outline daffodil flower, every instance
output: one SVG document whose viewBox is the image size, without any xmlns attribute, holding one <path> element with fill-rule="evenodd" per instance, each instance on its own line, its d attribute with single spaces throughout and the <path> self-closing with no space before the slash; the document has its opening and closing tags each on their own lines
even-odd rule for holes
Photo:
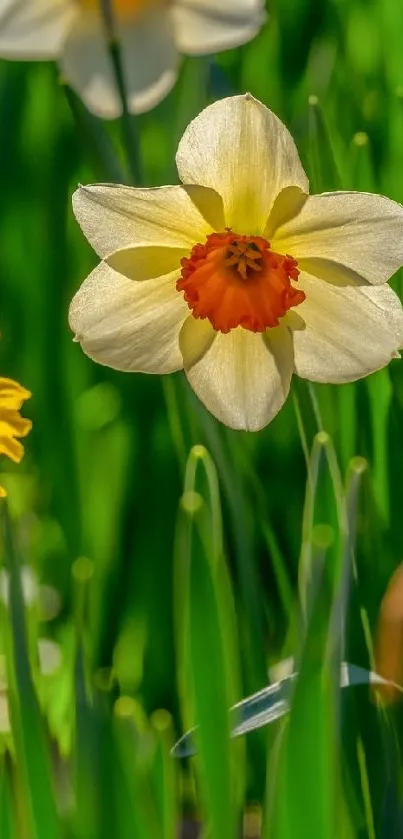
<svg viewBox="0 0 403 839">
<path fill-rule="evenodd" d="M 403 309 L 397 296 L 386 282 L 403 262 L 403 206 L 383 196 L 354 192 L 339 192 L 308 196 L 308 182 L 291 135 L 281 121 L 262 104 L 248 95 L 225 99 L 209 106 L 190 124 L 180 142 L 176 160 L 182 186 L 142 189 L 111 185 L 80 186 L 73 197 L 74 212 L 89 242 L 103 260 L 85 281 L 70 305 L 70 324 L 85 352 L 97 362 L 125 371 L 168 373 L 184 368 L 188 380 L 201 401 L 220 421 L 236 429 L 257 430 L 269 423 L 285 402 L 293 373 L 311 381 L 341 383 L 356 380 L 388 364 L 403 342 Z"/>
<path fill-rule="evenodd" d="M 24 401 L 30 398 L 30 392 L 13 380 L 6 378 L 0 378 L 0 455 L 5 455 L 18 464 L 24 455 L 24 450 L 22 445 L 17 438 L 25 437 L 29 432 L 31 428 L 31 421 L 20 416 L 19 412 Z M 4 497 L 6 493 L 5 489 L 0 485 L 0 497 Z"/>
<path fill-rule="evenodd" d="M 250 40 L 257 34 L 265 20 L 264 0 L 109 0 L 115 22 L 115 33 L 120 45 L 129 109 L 133 113 L 147 111 L 163 99 L 173 86 L 177 77 L 180 53 L 192 55 L 208 54 L 238 46 Z M 104 118 L 114 118 L 121 114 L 121 103 L 115 82 L 112 62 L 108 50 L 101 4 L 107 0 L 0 0 L 0 57 L 33 60 L 54 59 L 58 61 L 62 76 L 82 98 L 89 110 Z"/>
</svg>

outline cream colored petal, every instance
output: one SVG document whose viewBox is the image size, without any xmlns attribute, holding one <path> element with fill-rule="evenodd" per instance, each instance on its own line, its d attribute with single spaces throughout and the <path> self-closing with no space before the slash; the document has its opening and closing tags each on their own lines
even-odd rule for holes
<svg viewBox="0 0 403 839">
<path fill-rule="evenodd" d="M 289 253 L 297 259 L 306 271 L 324 276 L 327 267 L 331 281 L 349 284 L 355 275 L 355 282 L 382 283 L 389 279 L 403 263 L 403 206 L 383 196 L 356 192 L 338 192 L 319 195 L 309 197 L 296 217 L 278 229 L 272 239 L 273 250 Z"/>
<path fill-rule="evenodd" d="M 293 184 L 308 192 L 308 182 L 299 159 L 293 139 L 283 123 L 261 103 L 248 94 L 221 100 L 206 108 L 187 128 L 180 142 L 176 159 L 180 178 L 185 183 L 196 183 L 211 187 L 223 197 L 226 225 L 241 234 L 263 234 L 270 210 L 278 194 L 284 188 Z"/>
<path fill-rule="evenodd" d="M 154 246 L 169 248 L 182 248 L 189 250 L 195 243 L 204 241 L 206 236 L 218 225 L 223 224 L 223 212 L 221 199 L 214 191 L 197 186 L 193 187 L 170 186 L 152 189 L 138 189 L 126 186 L 100 184 L 80 187 L 73 195 L 73 211 L 85 235 L 94 249 L 102 259 L 117 251 L 134 247 Z"/>
<path fill-rule="evenodd" d="M 388 285 L 378 286 L 351 286 L 339 287 L 301 272 L 298 285 L 305 291 L 306 299 L 296 310 L 305 323 L 305 328 L 294 330 L 293 335 L 296 372 L 302 377 L 315 381 L 338 383 L 356 380 L 387 365 L 392 358 L 397 356 L 399 347 L 403 345 L 403 309 L 397 296 Z"/>
<path fill-rule="evenodd" d="M 268 424 L 280 410 L 288 394 L 293 367 L 293 355 L 291 334 L 286 327 L 278 327 L 269 331 L 263 336 L 238 327 L 227 334 L 217 333 L 211 343 L 204 334 L 206 352 L 200 356 L 200 334 L 196 325 L 195 344 L 191 342 L 189 322 L 184 326 L 188 331 L 185 342 L 181 339 L 182 353 L 188 345 L 188 356 L 184 356 L 184 368 L 189 381 L 196 394 L 210 412 L 222 422 L 233 429 L 256 431 Z M 198 347 L 198 352 L 194 353 L 194 345 Z M 192 364 L 194 357 L 200 359 Z"/>
<path fill-rule="evenodd" d="M 30 60 L 41 59 L 50 59 L 58 56 L 69 31 L 78 15 L 76 5 L 70 0 L 11 0 L 7 2 L 3 0 L 0 5 L 0 54 L 1 58 Z"/>
<path fill-rule="evenodd" d="M 178 4 L 188 9 L 193 9 L 205 14 L 225 15 L 228 19 L 232 15 L 239 17 L 251 17 L 264 13 L 265 5 L 265 0 L 174 0 L 173 5 Z"/>
<path fill-rule="evenodd" d="M 160 102 L 172 88 L 177 78 L 179 58 L 173 39 L 167 14 L 150 12 L 134 20 L 122 20 L 117 26 L 117 35 L 119 39 L 129 110 L 132 114 L 150 110 Z M 115 82 L 114 73 L 104 34 L 103 22 L 99 14 L 93 12 L 82 14 L 72 30 L 64 48 L 60 62 L 61 72 L 83 100 L 88 109 L 97 115 L 106 119 L 119 117 L 122 112 L 121 102 Z"/>
<path fill-rule="evenodd" d="M 170 11 L 174 29 L 175 40 L 178 48 L 181 52 L 196 55 L 213 53 L 238 46 L 251 40 L 258 33 L 266 18 L 263 0 L 183 0 L 179 3 L 174 3 Z"/>
<path fill-rule="evenodd" d="M 183 368 L 182 357 L 179 347 L 179 332 L 189 310 L 181 295 L 176 291 L 175 284 L 177 273 L 144 282 L 137 283 L 116 272 L 105 263 L 101 263 L 87 278 L 73 299 L 69 313 L 69 323 L 85 353 L 97 362 L 119 370 L 152 373 L 168 373 Z"/>
<path fill-rule="evenodd" d="M 187 369 L 189 369 L 199 361 L 204 356 L 216 337 L 216 333 L 208 319 L 196 319 L 192 314 L 185 320 L 180 333 L 179 342 L 182 355 L 185 360 Z"/>
<path fill-rule="evenodd" d="M 278 195 L 273 205 L 265 228 L 264 235 L 270 242 L 275 234 L 275 232 L 278 228 L 298 215 L 302 208 L 308 198 L 308 194 L 298 187 L 290 186 L 283 189 Z"/>
<path fill-rule="evenodd" d="M 149 280 L 174 271 L 180 272 L 181 259 L 188 254 L 188 250 L 184 249 L 146 246 L 146 247 L 129 248 L 117 251 L 112 254 L 105 260 L 110 266 L 130 279 L 137 281 Z"/>
</svg>

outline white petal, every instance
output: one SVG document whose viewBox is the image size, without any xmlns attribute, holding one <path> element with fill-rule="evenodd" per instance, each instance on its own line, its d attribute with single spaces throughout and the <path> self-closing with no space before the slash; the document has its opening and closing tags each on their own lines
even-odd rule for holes
<svg viewBox="0 0 403 839">
<path fill-rule="evenodd" d="M 211 13 L 217 16 L 224 15 L 228 18 L 232 15 L 239 17 L 250 17 L 255 16 L 264 12 L 265 4 L 264 0 L 176 0 L 176 3 L 186 8 L 193 9 L 205 14 Z"/>
<path fill-rule="evenodd" d="M 216 337 L 216 333 L 212 327 L 209 319 L 197 319 L 191 314 L 183 324 L 180 334 L 179 340 L 181 352 L 186 364 L 188 370 L 199 361 L 205 354 L 210 347 Z"/>
<path fill-rule="evenodd" d="M 168 248 L 183 248 L 188 249 L 198 242 L 203 242 L 208 234 L 212 232 L 215 224 L 223 225 L 223 215 L 221 199 L 211 190 L 196 186 L 187 188 L 176 186 L 151 189 L 138 189 L 126 186 L 101 184 L 81 187 L 73 194 L 73 211 L 85 235 L 96 252 L 102 259 L 115 251 L 136 246 L 141 247 L 149 245 Z"/>
<path fill-rule="evenodd" d="M 403 263 L 403 206 L 383 196 L 356 192 L 341 192 L 310 196 L 302 207 L 298 215 L 278 229 L 272 239 L 273 250 L 289 253 L 301 262 L 303 268 L 313 274 L 325 277 L 325 272 L 329 272 L 329 280 L 336 281 L 350 283 L 354 276 L 357 282 L 382 283 L 389 279 Z"/>
<path fill-rule="evenodd" d="M 213 188 L 223 197 L 226 225 L 238 233 L 247 234 L 263 234 L 270 210 L 279 192 L 288 185 L 298 186 L 308 192 L 308 181 L 301 165 L 293 139 L 283 123 L 261 103 L 248 94 L 228 98 L 217 102 L 205 109 L 187 128 L 180 142 L 176 159 L 180 178 L 185 183 L 199 183 Z"/>
<path fill-rule="evenodd" d="M 62 45 L 77 16 L 77 8 L 71 0 L 11 0 L 7 2 L 3 0 L 0 5 L 0 57 L 11 59 L 16 58 L 29 60 L 54 58 L 59 55 Z"/>
<path fill-rule="evenodd" d="M 305 328 L 295 330 L 293 334 L 296 372 L 302 377 L 315 381 L 339 383 L 356 380 L 387 365 L 392 358 L 397 356 L 403 341 L 403 309 L 397 296 L 388 285 L 375 287 L 369 286 L 351 286 L 339 287 L 301 272 L 298 287 L 305 291 L 306 299 L 296 310 L 306 324 Z"/>
<path fill-rule="evenodd" d="M 186 249 L 158 247 L 146 246 L 148 247 L 135 247 L 116 251 L 109 256 L 105 260 L 110 266 L 127 277 L 135 281 L 142 281 L 152 279 L 174 271 L 178 274 L 180 270 L 181 259 L 189 253 Z"/>
<path fill-rule="evenodd" d="M 117 35 L 119 40 L 130 113 L 139 113 L 151 109 L 166 96 L 176 81 L 179 58 L 173 39 L 167 15 L 160 13 L 143 14 L 139 19 L 117 22 Z M 122 111 L 121 102 L 115 82 L 113 67 L 106 43 L 102 19 L 98 13 L 83 13 L 72 31 L 64 49 L 60 64 L 63 75 L 80 96 L 90 111 L 106 119 L 119 117 Z"/>
<path fill-rule="evenodd" d="M 177 273 L 145 282 L 138 283 L 123 276 L 102 262 L 87 278 L 72 301 L 69 313 L 69 323 L 85 353 L 97 362 L 119 370 L 152 373 L 168 373 L 183 368 L 182 357 L 179 347 L 179 332 L 189 310 L 181 295 L 176 291 L 175 284 Z"/>
<path fill-rule="evenodd" d="M 266 19 L 263 0 L 215 0 L 182 0 L 182 2 L 173 5 L 170 11 L 174 29 L 175 41 L 179 50 L 185 53 L 197 55 L 213 53 L 240 45 L 252 39 L 259 31 Z"/>
<path fill-rule="evenodd" d="M 209 411 L 223 423 L 234 429 L 256 431 L 268 424 L 280 410 L 288 394 L 293 367 L 292 338 L 285 326 L 270 330 L 263 336 L 238 327 L 227 334 L 217 333 L 211 343 L 204 334 L 206 352 L 200 357 L 200 334 L 197 326 L 195 341 L 198 350 L 195 354 L 190 337 L 189 321 L 182 328 L 187 330 L 186 341 L 180 340 L 185 371 L 192 388 Z M 194 356 L 200 359 L 192 364 Z M 189 355 L 184 355 L 187 346 Z"/>
<path fill-rule="evenodd" d="M 308 198 L 308 195 L 298 187 L 290 186 L 283 189 L 278 195 L 271 209 L 264 233 L 266 239 L 271 242 L 278 228 L 296 216 L 301 210 Z"/>
</svg>

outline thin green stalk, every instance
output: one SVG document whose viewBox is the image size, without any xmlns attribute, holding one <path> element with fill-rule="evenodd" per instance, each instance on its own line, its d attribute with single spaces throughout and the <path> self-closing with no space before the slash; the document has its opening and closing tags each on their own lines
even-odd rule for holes
<svg viewBox="0 0 403 839">
<path fill-rule="evenodd" d="M 78 136 L 86 152 L 97 177 L 99 171 L 99 177 L 103 180 L 115 183 L 124 183 L 125 175 L 115 152 L 111 141 L 101 121 L 89 113 L 74 92 L 64 80 L 59 79 L 74 120 Z"/>
<path fill-rule="evenodd" d="M 181 421 L 180 407 L 174 382 L 172 376 L 164 376 L 162 379 L 162 387 L 166 405 L 168 421 L 172 438 L 176 452 L 180 468 L 184 470 L 187 458 L 187 453 L 184 433 Z"/>
<path fill-rule="evenodd" d="M 112 6 L 111 0 L 100 0 L 101 11 L 103 18 L 108 48 L 113 67 L 116 83 L 122 107 L 121 125 L 122 133 L 122 141 L 125 149 L 132 182 L 136 185 L 141 185 L 143 181 L 140 148 L 140 139 L 136 122 L 129 111 L 127 90 L 125 82 L 123 63 Z"/>
<path fill-rule="evenodd" d="M 209 453 L 205 447 L 201 445 L 195 445 L 191 450 L 186 468 L 184 485 L 185 489 L 185 493 L 192 490 L 195 484 L 197 468 L 199 464 L 203 466 L 206 474 L 209 490 L 211 515 L 212 533 L 212 541 L 214 562 L 217 562 L 222 555 L 223 551 L 223 541 L 222 518 L 219 488 L 217 474 L 213 461 Z"/>
</svg>

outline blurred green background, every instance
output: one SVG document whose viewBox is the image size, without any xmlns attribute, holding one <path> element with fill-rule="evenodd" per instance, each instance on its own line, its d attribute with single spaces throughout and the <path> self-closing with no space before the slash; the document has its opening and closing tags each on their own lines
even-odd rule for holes
<svg viewBox="0 0 403 839">
<path fill-rule="evenodd" d="M 327 570 L 322 595 L 323 614 L 313 605 L 303 655 L 300 695 L 305 696 L 305 711 L 295 706 L 289 729 L 291 764 L 274 777 L 282 779 L 286 815 L 276 815 L 266 836 L 321 839 L 328 836 L 387 837 L 402 835 L 401 808 L 400 725 L 399 708 L 385 714 L 369 700 L 367 687 L 351 689 L 341 708 L 315 679 L 314 660 L 323 676 L 323 650 L 333 631 L 328 619 L 338 583 L 334 572 L 344 535 L 339 506 L 346 502 L 331 462 L 337 460 L 342 482 L 347 474 L 361 474 L 362 457 L 368 461 L 356 507 L 347 492 L 347 514 L 353 510 L 348 539 L 356 528 L 355 574 L 347 613 L 347 659 L 364 668 L 372 668 L 371 649 L 381 597 L 401 557 L 403 362 L 394 360 L 389 368 L 353 385 L 310 387 L 295 380 L 288 402 L 274 422 L 259 434 L 235 433 L 218 424 L 195 399 L 181 373 L 165 378 L 120 374 L 92 363 L 73 342 L 67 321 L 68 302 L 97 260 L 72 216 L 70 196 L 78 183 L 130 179 L 120 123 L 100 123 L 60 84 L 54 64 L 0 62 L 0 206 L 1 375 L 14 377 L 33 392 L 22 413 L 33 419 L 24 462 L 15 470 L 3 459 L 1 481 L 8 489 L 14 540 L 22 563 L 34 569 L 40 591 L 25 606 L 28 654 L 41 709 L 41 719 L 18 665 L 18 650 L 11 655 L 10 616 L 4 606 L 2 643 L 9 662 L 0 668 L 0 696 L 12 706 L 13 738 L 5 722 L 0 733 L 0 836 L 172 838 L 182 810 L 210 819 L 213 839 L 237 835 L 228 812 L 213 798 L 216 783 L 221 802 L 234 796 L 236 816 L 242 807 L 228 768 L 235 759 L 246 801 L 261 803 L 277 734 L 278 723 L 238 741 L 236 759 L 218 732 L 225 706 L 266 686 L 269 666 L 302 650 L 296 602 L 307 467 L 303 445 L 309 452 L 320 427 L 330 435 L 330 461 L 322 453 L 316 494 L 308 487 L 314 509 L 308 531 L 312 569 L 319 555 Z M 271 0 L 268 22 L 253 43 L 215 57 L 185 58 L 176 89 L 153 111 L 132 121 L 139 136 L 143 185 L 175 183 L 174 150 L 186 125 L 208 102 L 249 89 L 289 125 L 315 192 L 343 188 L 380 192 L 403 202 L 403 7 L 396 0 Z M 204 473 L 205 455 L 190 460 L 201 463 L 195 481 L 187 475 L 185 502 L 179 505 L 191 446 L 206 445 L 218 474 L 226 565 L 209 577 L 199 556 L 216 552 L 217 514 Z M 170 758 L 167 749 L 208 707 L 212 722 L 200 768 Z M 140 731 L 148 730 L 147 717 L 164 708 L 171 716 L 151 716 L 155 750 L 146 774 L 136 774 Z M 39 637 L 57 643 L 60 659 L 40 676 L 35 645 Z M 50 790 L 37 789 L 50 753 L 60 816 L 40 814 L 49 811 Z M 189 521 L 196 520 L 201 498 L 207 518 L 202 516 L 200 544 L 188 544 Z M 140 817 L 146 776 L 154 791 L 159 822 L 153 822 L 154 804 Z M 212 780 L 209 751 L 216 736 L 217 779 Z M 198 569 L 187 590 L 187 557 Z M 15 582 L 14 633 L 21 603 Z M 35 735 L 31 756 L 25 739 Z M 186 672 L 196 694 L 190 700 Z M 9 673 L 2 690 L 1 669 Z M 400 276 L 391 282 L 399 293 Z"/>
</svg>

